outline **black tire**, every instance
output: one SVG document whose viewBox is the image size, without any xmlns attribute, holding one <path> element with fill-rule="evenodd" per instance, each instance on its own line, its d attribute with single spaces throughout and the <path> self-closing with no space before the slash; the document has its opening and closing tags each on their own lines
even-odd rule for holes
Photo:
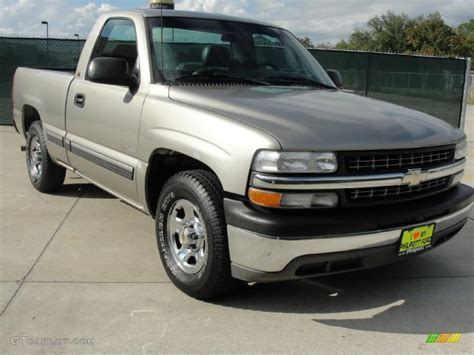
<svg viewBox="0 0 474 355">
<path fill-rule="evenodd" d="M 40 121 L 36 121 L 31 124 L 27 134 L 26 145 L 26 156 L 27 170 L 32 184 L 36 190 L 45 193 L 49 193 L 59 191 L 62 187 L 65 179 L 66 169 L 54 163 L 48 152 L 43 131 L 42 126 Z M 37 148 L 39 148 L 39 155 L 36 161 L 32 162 L 32 156 L 34 155 Z M 40 165 L 40 169 L 36 168 Z"/>
<path fill-rule="evenodd" d="M 206 171 L 194 170 L 179 173 L 171 177 L 163 188 L 158 202 L 156 216 L 156 232 L 158 248 L 163 265 L 169 277 L 176 286 L 190 296 L 202 300 L 206 300 L 226 294 L 239 285 L 239 281 L 232 278 L 231 274 L 229 252 L 223 206 L 223 196 L 222 189 L 216 176 Z M 177 260 L 173 255 L 168 228 L 168 221 L 171 210 L 184 200 L 191 202 L 198 210 L 204 221 L 204 228 L 206 232 L 206 248 L 207 255 L 205 263 L 197 273 L 191 275 L 181 269 Z M 176 239 L 178 234 L 174 233 Z"/>
</svg>

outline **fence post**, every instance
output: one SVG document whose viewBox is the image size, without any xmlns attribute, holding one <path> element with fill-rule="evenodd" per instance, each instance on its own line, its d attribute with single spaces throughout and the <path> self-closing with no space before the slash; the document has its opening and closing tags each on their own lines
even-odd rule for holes
<svg viewBox="0 0 474 355">
<path fill-rule="evenodd" d="M 366 69 L 365 86 L 365 96 L 368 96 L 369 86 L 369 78 L 371 59 L 371 53 L 367 53 L 367 62 Z"/>
<path fill-rule="evenodd" d="M 464 87 L 461 105 L 460 124 L 460 129 L 464 131 L 466 115 L 466 108 L 469 94 L 470 86 L 470 76 L 471 58 L 467 58 L 465 61 L 466 66 L 465 69 Z"/>
</svg>

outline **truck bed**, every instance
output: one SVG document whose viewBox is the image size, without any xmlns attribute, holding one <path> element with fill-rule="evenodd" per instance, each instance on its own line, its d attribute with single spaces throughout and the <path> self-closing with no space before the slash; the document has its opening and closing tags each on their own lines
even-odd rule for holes
<svg viewBox="0 0 474 355">
<path fill-rule="evenodd" d="M 25 68 L 39 70 L 49 71 L 58 72 L 62 72 L 66 73 L 73 74 L 76 72 L 76 68 L 69 67 L 65 68 L 61 67 L 23 67 Z"/>
<path fill-rule="evenodd" d="M 51 69 L 25 68 L 21 67 L 16 70 L 14 80 L 13 97 L 14 109 L 13 116 L 17 127 L 24 135 L 22 124 L 22 112 L 24 105 L 32 105 L 37 111 L 44 121 L 60 129 L 65 129 L 65 112 L 67 96 L 70 85 L 74 78 L 74 71 L 70 69 Z"/>
</svg>

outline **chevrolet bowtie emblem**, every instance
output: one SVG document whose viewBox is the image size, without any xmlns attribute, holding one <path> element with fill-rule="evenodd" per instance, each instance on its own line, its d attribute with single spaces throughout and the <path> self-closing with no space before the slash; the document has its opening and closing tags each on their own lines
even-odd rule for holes
<svg viewBox="0 0 474 355">
<path fill-rule="evenodd" d="M 402 180 L 402 184 L 404 185 L 413 186 L 417 186 L 421 183 L 427 180 L 428 176 L 428 172 L 424 172 L 420 169 L 409 169 L 407 173 L 405 175 Z"/>
</svg>

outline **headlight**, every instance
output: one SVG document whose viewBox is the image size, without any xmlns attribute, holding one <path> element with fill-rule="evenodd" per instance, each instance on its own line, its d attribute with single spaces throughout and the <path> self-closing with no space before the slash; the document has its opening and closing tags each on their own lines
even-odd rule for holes
<svg viewBox="0 0 474 355">
<path fill-rule="evenodd" d="M 337 171 L 338 165 L 336 154 L 331 152 L 324 152 L 320 153 L 310 152 L 290 152 L 268 151 L 263 150 L 256 154 L 253 165 L 253 170 L 258 172 L 273 173 L 333 173 Z"/>
<path fill-rule="evenodd" d="M 464 141 L 461 143 L 457 144 L 455 154 L 455 160 L 459 160 L 465 158 L 467 154 L 467 143 L 468 142 Z"/>
</svg>

